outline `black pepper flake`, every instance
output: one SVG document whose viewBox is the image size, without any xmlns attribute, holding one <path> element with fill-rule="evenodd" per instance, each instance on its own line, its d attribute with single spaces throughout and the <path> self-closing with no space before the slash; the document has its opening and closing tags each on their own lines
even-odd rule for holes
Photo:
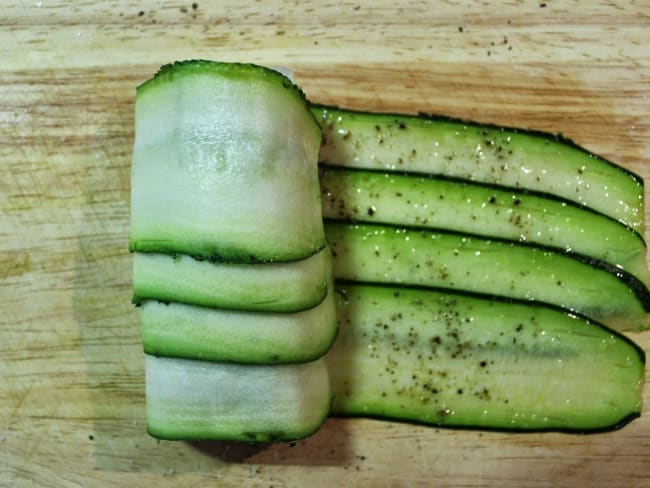
<svg viewBox="0 0 650 488">
<path fill-rule="evenodd" d="M 404 122 L 400 121 L 398 124 L 398 128 L 404 130 L 402 129 L 406 129 L 407 126 L 406 125 Z"/>
<path fill-rule="evenodd" d="M 483 360 L 479 363 L 480 367 L 485 368 L 487 365 L 487 361 L 485 360 Z"/>
<path fill-rule="evenodd" d="M 184 7 L 180 7 L 180 12 L 185 13 L 189 12 L 188 11 L 187 7 L 183 6 Z"/>
<path fill-rule="evenodd" d="M 539 6 L 540 8 L 544 8 L 548 5 L 545 3 L 540 3 Z"/>
<path fill-rule="evenodd" d="M 192 2 L 192 8 L 193 10 L 197 10 L 198 8 L 198 3 L 194 2 L 193 4 Z"/>
<path fill-rule="evenodd" d="M 494 204 L 496 201 L 496 197 L 494 196 L 490 196 L 488 200 L 488 201 L 490 204 Z"/>
<path fill-rule="evenodd" d="M 92 441 L 94 440 L 94 436 L 92 434 L 88 436 L 88 439 Z"/>
<path fill-rule="evenodd" d="M 367 213 L 369 216 L 373 216 L 376 212 L 376 208 L 373 206 L 369 207 L 368 206 Z"/>
<path fill-rule="evenodd" d="M 458 32 L 463 33 L 464 29 L 462 26 L 459 26 L 458 28 Z"/>
<path fill-rule="evenodd" d="M 140 16 L 140 17 L 145 15 L 145 12 L 141 10 L 141 11 L 138 12 L 138 16 Z"/>
<path fill-rule="evenodd" d="M 521 200 L 519 198 L 515 198 L 513 202 L 514 205 L 517 206 L 521 204 Z"/>
<path fill-rule="evenodd" d="M 292 448 L 296 446 L 297 444 L 297 442 L 296 441 L 293 441 L 289 442 L 289 447 Z"/>
</svg>

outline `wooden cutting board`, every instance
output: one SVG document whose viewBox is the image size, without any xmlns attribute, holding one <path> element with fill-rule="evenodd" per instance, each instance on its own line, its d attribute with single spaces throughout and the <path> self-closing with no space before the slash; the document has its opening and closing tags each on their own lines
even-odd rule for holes
<svg viewBox="0 0 650 488">
<path fill-rule="evenodd" d="M 255 446 L 221 442 L 157 442 L 145 433 L 143 358 L 135 309 L 130 305 L 131 261 L 128 253 L 130 156 L 133 139 L 134 88 L 167 62 L 195 57 L 288 66 L 312 100 L 362 109 L 408 112 L 423 111 L 564 133 L 586 147 L 650 178 L 650 8 L 647 2 L 611 1 L 595 7 L 579 1 L 443 2 L 371 1 L 239 2 L 235 0 L 188 2 L 121 1 L 8 1 L 0 14 L 0 164 L 0 486 L 224 486 L 228 487 L 341 486 L 359 487 L 498 486 L 650 486 L 650 411 L 620 431 L 586 436 L 551 433 L 529 435 L 437 429 L 374 420 L 330 419 L 318 434 L 299 443 Z M 630 335 L 645 349 L 650 349 L 650 332 Z M 650 406 L 650 384 L 644 398 Z"/>
</svg>

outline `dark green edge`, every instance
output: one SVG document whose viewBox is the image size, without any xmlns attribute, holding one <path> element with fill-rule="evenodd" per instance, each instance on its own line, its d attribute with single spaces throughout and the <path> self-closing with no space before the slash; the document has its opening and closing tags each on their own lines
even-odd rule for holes
<svg viewBox="0 0 650 488">
<path fill-rule="evenodd" d="M 461 184 L 469 187 L 474 186 L 502 192 L 512 192 L 515 196 L 519 195 L 526 196 L 528 195 L 553 201 L 564 204 L 569 207 L 601 217 L 618 225 L 622 231 L 630 233 L 640 240 L 644 248 L 648 248 L 644 236 L 637 230 L 617 219 L 602 213 L 592 208 L 564 198 L 559 196 L 541 191 L 514 187 L 492 183 L 471 180 L 439 174 L 422 173 L 405 171 L 392 171 L 388 172 L 380 168 L 366 168 L 346 167 L 323 163 L 319 163 L 319 168 L 324 171 L 343 172 L 351 172 L 381 174 L 392 174 L 409 177 L 442 181 Z M 366 222 L 374 222 L 370 220 Z"/>
<path fill-rule="evenodd" d="M 335 285 L 352 286 L 359 286 L 390 289 L 401 289 L 425 291 L 434 291 L 451 296 L 455 295 L 504 304 L 514 304 L 529 307 L 550 309 L 566 315 L 574 316 L 591 326 L 600 328 L 630 346 L 637 354 L 640 362 L 644 367 L 646 363 L 645 351 L 637 344 L 625 335 L 615 330 L 609 328 L 597 321 L 582 314 L 567 310 L 556 305 L 535 301 L 530 301 L 499 296 L 487 295 L 472 292 L 430 287 L 392 284 L 386 285 L 369 282 L 361 282 L 341 280 L 337 280 Z M 393 421 L 406 424 L 417 425 L 427 425 L 439 428 L 448 428 L 456 430 L 474 430 L 510 433 L 559 432 L 575 434 L 589 434 L 606 432 L 619 429 L 623 427 L 633 420 L 641 416 L 641 412 L 631 412 L 616 422 L 610 425 L 596 427 L 592 429 L 548 427 L 540 428 L 506 428 L 487 426 L 448 423 L 442 422 L 430 422 L 411 420 L 407 418 L 391 417 L 360 413 L 356 414 L 334 414 L 329 416 L 337 418 L 371 418 L 386 421 Z M 335 289 L 337 293 L 347 299 L 344 292 L 337 287 Z"/>
<path fill-rule="evenodd" d="M 258 357 L 254 359 L 246 358 L 234 358 L 214 356 L 203 356 L 179 353 L 169 354 L 166 348 L 149 347 L 143 342 L 144 353 L 159 357 L 173 357 L 177 358 L 228 363 L 259 365 L 272 365 L 295 364 L 314 361 L 324 356 L 330 349 L 338 335 L 339 329 L 338 320 L 331 329 L 329 336 L 322 349 L 310 354 L 306 354 L 303 347 L 298 354 L 291 355 L 288 359 L 286 354 L 274 354 L 268 357 Z M 173 302 L 164 301 L 153 299 L 146 300 L 154 300 L 164 305 L 169 305 Z M 195 307 L 206 308 L 215 308 L 199 305 L 191 305 Z M 311 309 L 317 307 L 323 302 L 321 302 L 309 308 Z M 140 307 L 142 302 L 138 302 L 135 307 Z M 259 312 L 253 311 L 253 313 L 263 314 L 267 312 Z M 273 312 L 276 313 L 297 313 L 295 312 Z"/>
<path fill-rule="evenodd" d="M 537 428 L 511 428 L 491 426 L 472 425 L 437 422 L 427 423 L 423 421 L 417 421 L 406 418 L 392 417 L 387 417 L 376 414 L 353 413 L 347 414 L 329 414 L 333 418 L 366 418 L 390 422 L 395 422 L 403 424 L 420 426 L 424 425 L 437 428 L 456 430 L 494 432 L 513 434 L 548 433 L 555 432 L 560 433 L 580 435 L 588 435 L 609 432 L 621 429 L 629 423 L 641 416 L 641 412 L 632 412 L 613 424 L 609 425 L 590 428 L 551 427 Z"/>
<path fill-rule="evenodd" d="M 311 103 L 311 109 L 321 111 L 326 110 L 364 116 L 394 118 L 394 122 L 398 125 L 405 122 L 446 122 L 474 128 L 499 131 L 503 133 L 519 134 L 533 136 L 547 141 L 566 145 L 575 148 L 590 157 L 605 163 L 631 177 L 640 187 L 644 189 L 644 181 L 641 176 L 626 168 L 589 151 L 561 133 L 555 134 L 541 130 L 503 126 L 492 123 L 483 123 L 476 121 L 436 114 L 431 114 L 420 112 L 416 115 L 385 112 L 373 112 L 343 108 L 333 105 L 326 105 Z"/>
<path fill-rule="evenodd" d="M 318 247 L 313 249 L 310 255 L 300 255 L 287 259 L 261 258 L 252 254 L 230 253 L 213 253 L 209 255 L 198 255 L 166 250 L 152 250 L 149 246 L 145 246 L 145 249 L 140 249 L 137 241 L 130 241 L 128 248 L 131 253 L 135 252 L 157 254 L 165 254 L 177 260 L 181 256 L 187 256 L 196 261 L 205 261 L 214 264 L 274 264 L 293 263 L 311 258 L 315 255 L 324 250 L 327 244 L 323 238 L 323 243 Z M 170 242 L 165 239 L 158 242 Z M 151 239 L 146 242 L 153 242 Z"/>
<path fill-rule="evenodd" d="M 329 416 L 333 399 L 333 394 L 330 398 L 330 404 L 325 410 L 324 416 L 318 421 L 315 427 L 299 434 L 291 435 L 287 435 L 283 432 L 272 432 L 274 431 L 256 433 L 250 432 L 242 432 L 241 435 L 236 435 L 217 438 L 208 436 L 190 435 L 168 436 L 164 434 L 154 432 L 147 422 L 147 432 L 150 436 L 160 440 L 165 440 L 176 441 L 180 440 L 187 441 L 231 441 L 255 443 L 264 443 L 291 442 L 304 439 L 316 433 L 323 425 Z"/>
<path fill-rule="evenodd" d="M 646 312 L 650 312 L 650 291 L 643 282 L 633 275 L 613 265 L 597 259 L 570 251 L 560 250 L 549 246 L 494 237 L 487 237 L 463 232 L 459 232 L 442 229 L 426 228 L 421 228 L 410 226 L 404 226 L 391 224 L 369 223 L 362 223 L 356 224 L 341 220 L 325 219 L 325 225 L 329 223 L 352 226 L 377 226 L 403 230 L 420 233 L 427 232 L 456 236 L 462 236 L 481 241 L 490 241 L 505 244 L 540 250 L 540 252 L 547 252 L 573 259 L 581 263 L 607 272 L 613 275 L 633 292 L 639 302 Z"/>
<path fill-rule="evenodd" d="M 310 104 L 301 88 L 279 72 L 267 67 L 251 63 L 224 62 L 201 59 L 189 59 L 162 65 L 153 77 L 136 87 L 136 96 L 159 84 L 171 82 L 175 79 L 186 75 L 211 73 L 232 78 L 246 79 L 253 76 L 258 77 L 292 92 L 300 101 L 310 115 L 318 132 L 322 133 L 319 123 L 310 109 Z"/>
</svg>

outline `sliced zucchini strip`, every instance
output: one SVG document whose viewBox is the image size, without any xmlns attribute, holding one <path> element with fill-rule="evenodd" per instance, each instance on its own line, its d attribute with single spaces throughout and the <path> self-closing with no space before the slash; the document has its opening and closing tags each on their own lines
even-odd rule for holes
<svg viewBox="0 0 650 488">
<path fill-rule="evenodd" d="M 327 369 L 323 358 L 305 363 L 286 365 L 249 365 L 158 357 L 145 354 L 147 419 L 149 433 L 154 437 L 162 439 L 204 440 L 209 439 L 251 441 L 285 441 L 305 437 L 316 431 L 327 417 L 331 401 L 331 393 Z"/>
<path fill-rule="evenodd" d="M 324 245 L 317 171 L 317 158 L 321 137 L 319 126 L 309 111 L 303 94 L 290 80 L 273 70 L 246 64 L 188 61 L 163 67 L 155 77 L 138 88 L 135 109 L 135 138 L 132 167 L 131 232 L 130 250 L 135 251 L 186 254 L 224 261 L 245 262 L 293 261 L 303 259 L 319 251 Z"/>
<path fill-rule="evenodd" d="M 306 362 L 316 359 L 326 353 L 336 336 L 337 325 L 334 293 L 331 287 L 327 296 L 321 303 L 310 309 L 298 312 L 284 313 L 255 312 L 209 308 L 177 303 L 164 303 L 152 300 L 143 301 L 141 308 L 141 320 L 142 336 L 145 352 L 153 355 L 226 362 L 266 364 Z"/>
<path fill-rule="evenodd" d="M 227 309 L 270 312 L 294 312 L 314 307 L 325 298 L 331 273 L 331 255 L 329 249 L 325 249 L 303 260 L 285 263 L 239 264 L 201 261 L 185 255 L 172 256 L 154 253 L 133 253 L 133 290 L 135 302 L 151 299 Z"/>
<path fill-rule="evenodd" d="M 340 331 L 334 346 L 326 356 L 334 395 L 332 414 L 374 416 L 438 425 L 513 430 L 550 430 L 593 431 L 618 427 L 641 413 L 641 393 L 644 380 L 644 354 L 631 341 L 582 317 L 535 303 L 510 303 L 436 291 L 376 286 L 339 285 L 337 306 Z"/>
</svg>

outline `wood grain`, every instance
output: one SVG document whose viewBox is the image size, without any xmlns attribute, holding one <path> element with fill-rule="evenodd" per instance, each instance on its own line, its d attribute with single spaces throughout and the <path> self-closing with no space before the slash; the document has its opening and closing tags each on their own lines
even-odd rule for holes
<svg viewBox="0 0 650 488">
<path fill-rule="evenodd" d="M 409 112 L 423 111 L 564 133 L 586 147 L 650 178 L 650 8 L 646 1 L 579 2 L 535 1 L 475 2 L 337 1 L 273 2 L 186 2 L 120 1 L 69 2 L 63 1 L 4 2 L 0 18 L 0 160 L 3 170 L 0 191 L 0 486 L 80 486 L 291 486 L 516 486 L 650 486 L 650 413 L 647 406 L 642 417 L 618 432 L 585 436 L 558 434 L 509 435 L 504 433 L 448 430 L 363 419 L 330 419 L 318 434 L 293 446 L 286 444 L 254 446 L 220 442 L 194 443 L 156 442 L 145 433 L 143 360 L 135 309 L 130 305 L 131 263 L 128 252 L 130 155 L 133 138 L 133 89 L 168 61 L 198 57 L 289 66 L 312 100 L 363 109 Z M 650 332 L 631 335 L 647 351 L 650 347 Z M 650 406 L 650 390 L 647 386 L 644 399 Z"/>
</svg>

